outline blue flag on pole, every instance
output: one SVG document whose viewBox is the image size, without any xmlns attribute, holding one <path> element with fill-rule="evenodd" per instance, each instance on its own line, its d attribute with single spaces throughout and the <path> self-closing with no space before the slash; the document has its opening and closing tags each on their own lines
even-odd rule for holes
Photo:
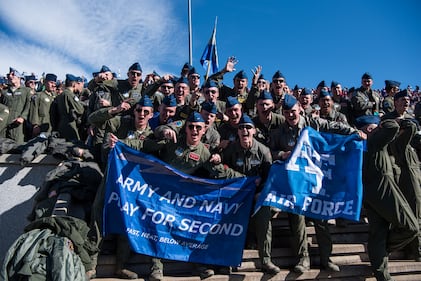
<svg viewBox="0 0 421 281">
<path fill-rule="evenodd" d="M 268 178 L 255 206 L 255 211 L 261 206 L 272 206 L 291 213 L 300 214 L 317 219 L 328 219 L 340 217 L 350 220 L 359 220 L 362 203 L 362 156 L 364 142 L 360 140 L 357 134 L 347 136 L 328 133 L 321 133 L 308 126 L 303 130 L 291 155 L 286 162 L 276 161 L 271 167 Z"/>
<path fill-rule="evenodd" d="M 207 78 L 209 74 L 213 74 L 217 72 L 219 67 L 218 64 L 218 57 L 216 43 L 216 22 L 210 39 L 201 57 L 200 62 L 203 67 L 206 71 L 206 76 Z"/>
<path fill-rule="evenodd" d="M 212 180 L 199 178 L 188 175 L 174 169 L 154 157 L 132 149 L 122 143 L 118 142 L 115 147 L 110 153 L 106 182 L 106 191 L 104 203 L 104 220 L 103 225 L 104 235 L 113 233 L 126 235 L 134 252 L 161 258 L 183 261 L 230 266 L 237 266 L 241 263 L 244 245 L 255 187 L 255 178 L 240 178 L 221 180 Z"/>
</svg>

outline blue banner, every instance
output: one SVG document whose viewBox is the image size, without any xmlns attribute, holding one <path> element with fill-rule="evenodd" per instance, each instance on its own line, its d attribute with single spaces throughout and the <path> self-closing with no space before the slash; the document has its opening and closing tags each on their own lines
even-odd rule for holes
<svg viewBox="0 0 421 281">
<path fill-rule="evenodd" d="M 252 203 L 255 190 L 255 178 L 240 178 L 221 180 L 212 180 L 199 178 L 188 175 L 174 169 L 154 157 L 132 149 L 122 143 L 118 142 L 114 149 L 110 152 L 106 180 L 106 192 L 104 206 L 104 235 L 113 233 L 127 235 L 131 246 L 135 252 L 156 257 L 175 260 L 230 266 L 237 266 L 241 263 L 243 250 Z"/>
<path fill-rule="evenodd" d="M 347 136 L 328 133 L 321 133 L 308 126 L 302 131 L 295 148 L 286 162 L 275 161 L 270 170 L 268 178 L 255 206 L 255 211 L 262 205 L 275 207 L 284 211 L 302 215 L 317 219 L 328 219 L 340 217 L 350 220 L 359 220 L 362 203 L 362 158 L 364 143 L 357 134 Z"/>
</svg>

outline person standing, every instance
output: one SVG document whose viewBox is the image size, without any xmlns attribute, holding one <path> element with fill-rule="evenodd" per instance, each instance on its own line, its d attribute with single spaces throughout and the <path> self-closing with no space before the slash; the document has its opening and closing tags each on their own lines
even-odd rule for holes
<svg viewBox="0 0 421 281">
<path fill-rule="evenodd" d="M 380 109 L 380 94 L 372 89 L 373 81 L 372 75 L 366 72 L 362 75 L 361 82 L 361 87 L 355 90 L 351 99 L 352 111 L 352 118 L 351 123 L 356 118 L 363 115 L 379 115 Z"/>
<path fill-rule="evenodd" d="M 363 164 L 363 174 L 364 206 L 366 210 L 369 224 L 368 253 L 372 269 L 375 277 L 377 281 L 393 281 L 388 269 L 388 260 L 389 254 L 393 251 L 401 249 L 410 243 L 419 233 L 419 227 L 418 222 L 408 202 L 396 182 L 391 159 L 387 148 L 399 133 L 399 126 L 397 122 L 391 119 L 385 120 L 380 123 L 380 117 L 371 115 L 364 115 L 359 117 L 355 121 L 355 125 L 367 134 L 367 151 L 364 155 Z"/>
<path fill-rule="evenodd" d="M 332 122 L 319 118 L 313 118 L 301 115 L 302 109 L 300 104 L 294 96 L 287 94 L 285 97 L 282 111 L 285 119 L 278 129 L 272 131 L 270 144 L 273 160 L 281 160 L 285 161 L 291 154 L 297 142 L 301 132 L 304 128 L 309 126 L 319 131 L 337 133 L 347 135 L 355 133 L 359 133 L 361 137 L 365 137 L 359 131 L 342 123 Z M 310 259 L 308 249 L 306 226 L 304 216 L 290 213 L 288 213 L 293 240 L 293 247 L 299 260 L 293 270 L 298 273 L 302 273 L 310 269 Z M 326 221 L 318 220 L 314 221 L 320 256 L 320 264 L 322 269 L 334 271 L 338 271 L 341 269 L 330 260 L 332 249 L 332 242 Z"/>
<path fill-rule="evenodd" d="M 412 115 L 408 113 L 410 106 L 410 92 L 406 89 L 399 92 L 394 95 L 394 106 L 395 110 L 384 115 L 381 120 L 396 120 L 399 125 L 399 133 L 389 146 L 390 156 L 398 168 L 394 170 L 400 171 L 397 176 L 397 184 L 408 202 L 421 227 L 421 178 L 420 163 L 417 152 L 412 145 L 418 130 L 418 125 L 414 120 Z M 412 241 L 409 245 L 405 247 L 406 258 L 421 261 L 421 232 L 417 238 Z"/>
<path fill-rule="evenodd" d="M 36 137 L 43 132 L 51 132 L 52 129 L 50 113 L 50 109 L 56 95 L 55 93 L 57 78 L 56 74 L 49 73 L 45 75 L 44 84 L 44 91 L 38 92 L 31 98 L 31 102 L 30 115 L 29 120 L 33 127 L 32 133 L 32 137 Z"/>
<path fill-rule="evenodd" d="M 1 103 L 8 107 L 9 111 L 5 134 L 6 137 L 15 140 L 19 144 L 24 143 L 25 139 L 25 130 L 24 123 L 28 118 L 30 107 L 30 100 L 31 96 L 30 89 L 22 85 L 22 75 L 14 68 L 10 67 L 9 72 L 7 75 L 9 86 L 8 88 L 3 90 L 1 98 Z"/>
<path fill-rule="evenodd" d="M 53 107 L 55 112 L 52 117 L 56 119 L 57 124 L 57 129 L 59 133 L 60 137 L 64 138 L 68 141 L 79 141 L 81 140 L 79 135 L 78 128 L 80 124 L 80 119 L 84 112 L 84 107 L 83 103 L 79 100 L 78 95 L 82 90 L 83 83 L 77 83 L 82 81 L 82 79 L 71 74 L 67 74 L 65 82 L 65 89 L 62 94 L 59 95 L 55 98 Z"/>
<path fill-rule="evenodd" d="M 237 130 L 238 140 L 232 143 L 223 151 L 222 155 L 223 163 L 229 167 L 247 176 L 257 176 L 261 178 L 259 186 L 257 187 L 256 194 L 260 192 L 268 175 L 269 170 L 272 163 L 272 157 L 269 148 L 255 139 L 256 129 L 252 120 L 248 115 L 243 114 L 239 122 Z M 249 225 L 249 231 L 248 235 L 252 235 L 256 237 L 259 256 L 261 264 L 261 268 L 263 272 L 271 274 L 276 274 L 280 272 L 280 268 L 271 262 L 272 232 L 272 226 L 271 222 L 272 214 L 270 206 L 262 206 L 255 215 L 251 217 Z"/>
</svg>

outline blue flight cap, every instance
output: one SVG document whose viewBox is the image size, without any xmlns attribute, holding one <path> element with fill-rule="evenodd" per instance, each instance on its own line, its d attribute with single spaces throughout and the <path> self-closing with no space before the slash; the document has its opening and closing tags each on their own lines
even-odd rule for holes
<svg viewBox="0 0 421 281">
<path fill-rule="evenodd" d="M 196 74 L 200 76 L 200 74 L 196 71 L 195 67 L 192 67 L 189 72 L 188 75 L 191 75 Z"/>
<path fill-rule="evenodd" d="M 104 65 L 103 65 L 100 70 L 99 73 L 112 72 L 108 66 Z"/>
<path fill-rule="evenodd" d="M 47 75 L 46 73 L 45 80 L 46 81 L 50 81 L 57 82 L 57 76 L 55 74 L 49 73 Z"/>
<path fill-rule="evenodd" d="M 183 83 L 189 85 L 189 82 L 187 78 L 185 77 L 181 77 L 175 82 L 178 83 Z"/>
<path fill-rule="evenodd" d="M 137 62 L 136 62 L 129 67 L 129 71 L 132 71 L 133 70 L 142 72 L 142 69 L 139 63 Z"/>
<path fill-rule="evenodd" d="M 297 103 L 298 102 L 296 98 L 292 95 L 288 94 L 286 94 L 284 99 L 283 108 L 283 109 L 287 110 L 291 110 Z"/>
<path fill-rule="evenodd" d="M 196 111 L 195 111 L 191 113 L 188 118 L 187 121 L 192 122 L 203 122 L 203 123 L 205 122 L 202 116 L 201 115 L 201 114 Z"/>
<path fill-rule="evenodd" d="M 20 78 L 24 77 L 23 76 L 20 72 L 15 69 L 11 67 L 9 67 L 9 73 L 14 73 L 14 75 Z"/>
<path fill-rule="evenodd" d="M 394 95 L 394 100 L 396 100 L 403 97 L 409 97 L 411 96 L 408 90 L 407 89 L 403 89 L 405 90 L 402 90 Z"/>
<path fill-rule="evenodd" d="M 241 118 L 240 119 L 239 124 L 249 124 L 253 126 L 254 128 L 254 124 L 252 120 L 247 114 L 243 113 Z"/>
<path fill-rule="evenodd" d="M 1 76 L 0 77 L 0 84 L 7 84 L 7 79 L 5 77 Z"/>
<path fill-rule="evenodd" d="M 164 104 L 167 106 L 172 107 L 176 107 L 177 105 L 176 99 L 175 99 L 174 95 L 170 94 L 172 95 L 165 96 L 162 102 Z"/>
<path fill-rule="evenodd" d="M 284 75 L 278 70 L 274 73 L 274 74 L 272 78 L 273 79 L 284 78 L 285 79 Z"/>
<path fill-rule="evenodd" d="M 218 88 L 218 85 L 216 81 L 212 80 L 208 80 L 204 83 L 203 88 L 209 88 L 214 87 Z"/>
<path fill-rule="evenodd" d="M 385 87 L 388 88 L 397 87 L 399 88 L 401 83 L 397 81 L 389 80 L 385 80 Z"/>
<path fill-rule="evenodd" d="M 160 78 L 160 76 L 154 69 L 152 73 L 154 76 L 159 76 Z"/>
<path fill-rule="evenodd" d="M 322 80 L 317 86 L 317 88 L 320 88 L 327 87 L 327 86 L 324 80 Z"/>
<path fill-rule="evenodd" d="M 188 69 L 190 71 L 193 67 L 193 66 L 186 62 L 183 66 L 182 69 Z"/>
<path fill-rule="evenodd" d="M 331 88 L 334 88 L 340 84 L 340 83 L 336 81 L 332 81 L 331 84 Z"/>
<path fill-rule="evenodd" d="M 313 93 L 311 89 L 307 88 L 303 88 L 300 94 L 300 96 L 303 95 L 312 95 Z"/>
<path fill-rule="evenodd" d="M 77 78 L 79 78 L 71 74 L 66 74 L 66 81 L 73 82 L 77 82 Z"/>
<path fill-rule="evenodd" d="M 25 81 L 37 81 L 37 77 L 36 79 L 35 75 L 28 75 L 30 76 L 25 76 Z"/>
<path fill-rule="evenodd" d="M 216 114 L 217 112 L 217 108 L 215 103 L 213 102 L 208 101 L 204 101 L 201 105 L 201 108 L 206 111 L 210 113 Z"/>
<path fill-rule="evenodd" d="M 328 97 L 332 97 L 332 94 L 330 92 L 325 90 L 321 90 L 319 96 L 321 97 L 319 98 Z"/>
<path fill-rule="evenodd" d="M 272 93 L 270 93 L 267 91 L 262 91 L 257 99 L 260 100 L 273 100 L 273 98 L 271 94 Z"/>
<path fill-rule="evenodd" d="M 263 80 L 261 79 L 265 80 L 265 79 L 263 74 L 260 74 L 258 78 L 258 80 Z"/>
<path fill-rule="evenodd" d="M 380 122 L 380 117 L 377 115 L 364 115 L 357 117 L 354 122 L 355 126 L 359 129 L 360 129 L 365 126 L 371 124 L 379 124 Z"/>
<path fill-rule="evenodd" d="M 135 104 L 138 105 L 146 107 L 153 107 L 153 104 L 150 98 L 146 95 L 145 95 Z"/>
<path fill-rule="evenodd" d="M 232 96 L 228 96 L 227 99 L 226 104 L 226 108 L 230 108 L 236 105 L 237 104 L 239 104 L 239 102 L 237 98 Z"/>
<path fill-rule="evenodd" d="M 239 71 L 234 77 L 235 80 L 235 78 L 242 79 L 248 79 L 246 72 L 243 70 Z"/>
<path fill-rule="evenodd" d="M 372 79 L 372 77 L 370 73 L 367 72 L 362 75 L 362 79 Z"/>
</svg>

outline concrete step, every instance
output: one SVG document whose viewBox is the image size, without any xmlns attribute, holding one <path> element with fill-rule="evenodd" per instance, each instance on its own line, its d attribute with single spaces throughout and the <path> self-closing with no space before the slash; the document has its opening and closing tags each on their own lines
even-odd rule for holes
<svg viewBox="0 0 421 281">
<path fill-rule="evenodd" d="M 275 281 L 280 280 L 298 280 L 351 281 L 365 280 L 376 281 L 372 276 L 372 274 L 369 263 L 365 262 L 366 263 L 353 264 L 341 266 L 341 272 L 332 272 L 324 271 L 314 268 L 303 274 L 297 274 L 286 269 L 284 269 L 279 273 L 277 275 L 271 276 L 258 271 L 249 272 L 245 271 L 234 272 L 228 276 L 229 275 L 216 275 L 205 280 L 214 281 L 252 281 L 271 280 Z M 393 277 L 397 281 L 417 281 L 421 280 L 421 263 L 402 261 L 391 261 L 389 264 L 389 270 Z M 164 280 L 171 281 L 181 281 L 179 280 L 194 281 L 201 279 L 197 276 L 191 276 L 195 273 L 181 275 L 179 274 L 170 275 L 164 272 L 165 276 Z M 98 271 L 98 278 L 92 280 L 100 281 L 104 280 L 122 280 L 120 279 L 106 276 L 113 276 L 112 272 L 105 275 L 103 274 L 106 272 Z M 147 280 L 148 271 L 141 272 L 136 270 L 136 272 L 143 273 L 140 280 Z"/>
</svg>

